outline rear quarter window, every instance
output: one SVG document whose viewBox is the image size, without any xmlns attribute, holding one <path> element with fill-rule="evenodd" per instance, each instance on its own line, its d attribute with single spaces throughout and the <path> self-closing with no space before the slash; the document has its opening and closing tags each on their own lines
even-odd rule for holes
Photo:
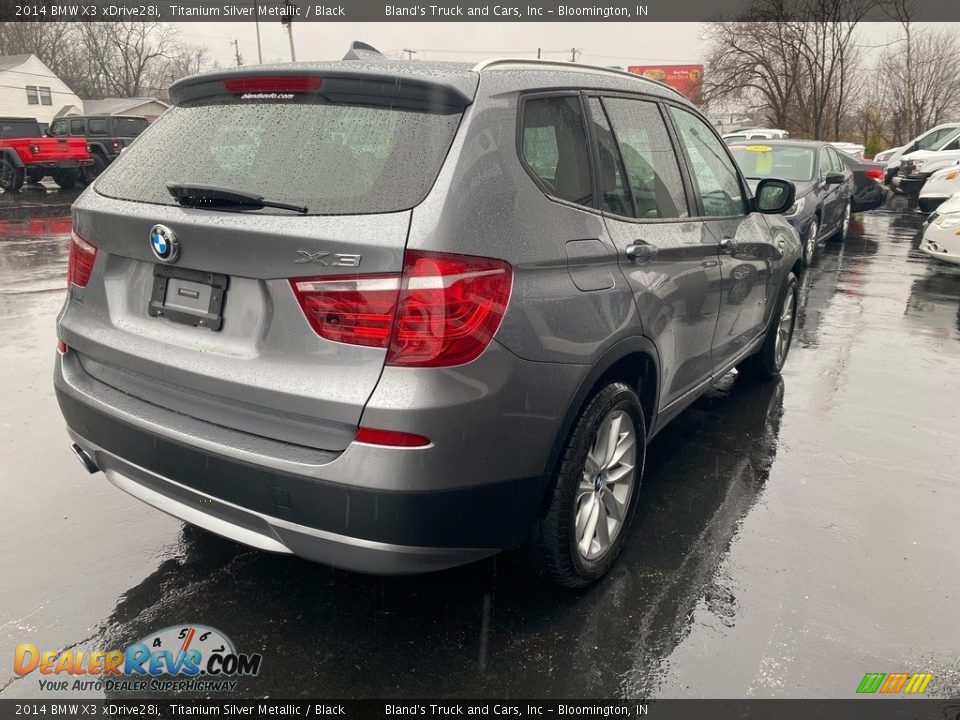
<svg viewBox="0 0 960 720">
<path fill-rule="evenodd" d="M 255 193 L 268 199 L 307 207 L 309 214 L 362 214 L 392 212 L 411 208 L 421 202 L 432 187 L 460 121 L 461 114 L 329 102 L 308 98 L 287 102 L 243 102 L 225 97 L 169 109 L 96 181 L 95 190 L 109 197 L 160 204 L 176 204 L 166 189 L 167 183 L 201 184 Z"/>
<path fill-rule="evenodd" d="M 592 205 L 593 199 L 585 126 L 578 95 L 530 98 L 525 100 L 522 107 L 520 150 L 523 162 L 527 169 L 539 182 L 549 194 L 561 199 L 584 205 Z"/>
</svg>

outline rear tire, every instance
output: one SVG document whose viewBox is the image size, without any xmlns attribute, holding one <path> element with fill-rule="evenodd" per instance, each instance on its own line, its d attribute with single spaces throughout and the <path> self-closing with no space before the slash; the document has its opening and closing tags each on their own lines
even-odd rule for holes
<svg viewBox="0 0 960 720">
<path fill-rule="evenodd" d="M 98 177 L 107 167 L 107 163 L 103 156 L 95 152 L 90 155 L 94 163 L 84 169 L 84 174 L 86 182 L 89 183 Z"/>
<path fill-rule="evenodd" d="M 815 258 L 818 246 L 819 222 L 819 217 L 815 214 L 808 229 L 808 236 L 803 247 L 803 265 L 806 267 L 810 266 Z"/>
<path fill-rule="evenodd" d="M 24 168 L 20 168 L 7 158 L 0 159 L 0 188 L 7 192 L 17 192 L 22 188 L 24 181 L 25 173 Z"/>
<path fill-rule="evenodd" d="M 758 351 L 740 363 L 737 368 L 741 375 L 758 379 L 770 379 L 779 376 L 787 358 L 794 333 L 798 303 L 798 284 L 796 276 L 790 273 L 779 298 L 775 315 L 763 343 Z"/>
<path fill-rule="evenodd" d="M 607 572 L 620 552 L 636 507 L 645 459 L 646 431 L 642 408 L 636 392 L 624 382 L 612 382 L 595 392 L 588 401 L 570 432 L 548 497 L 545 515 L 535 522 L 520 553 L 523 563 L 540 576 L 560 585 L 573 588 L 583 587 L 596 581 Z"/>
<path fill-rule="evenodd" d="M 54 181 L 61 189 L 68 190 L 75 188 L 80 180 L 78 171 L 70 170 L 66 170 L 64 171 L 59 171 L 51 175 Z"/>
<path fill-rule="evenodd" d="M 851 221 L 852 209 L 851 204 L 848 202 L 846 206 L 844 218 L 842 224 L 833 238 L 835 240 L 841 242 L 845 241 L 848 235 Z"/>
</svg>

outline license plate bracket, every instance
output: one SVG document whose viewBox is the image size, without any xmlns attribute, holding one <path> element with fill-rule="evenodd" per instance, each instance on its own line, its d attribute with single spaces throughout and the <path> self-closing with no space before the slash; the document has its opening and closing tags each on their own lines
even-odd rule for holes
<svg viewBox="0 0 960 720">
<path fill-rule="evenodd" d="M 148 315 L 155 317 L 164 317 L 172 322 L 219 331 L 223 325 L 222 310 L 228 285 L 228 276 L 220 274 L 163 265 L 154 265 L 152 292 L 148 307 Z"/>
</svg>

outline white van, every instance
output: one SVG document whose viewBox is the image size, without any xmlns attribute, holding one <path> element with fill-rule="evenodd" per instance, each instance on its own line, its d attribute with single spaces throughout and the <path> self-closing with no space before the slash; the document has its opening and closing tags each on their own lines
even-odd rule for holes
<svg viewBox="0 0 960 720">
<path fill-rule="evenodd" d="M 918 194 L 930 176 L 938 170 L 955 165 L 960 161 L 960 129 L 956 129 L 936 150 L 918 150 L 903 154 L 899 160 L 898 175 L 891 180 L 894 191 L 909 194 Z"/>
<path fill-rule="evenodd" d="M 897 175 L 901 159 L 904 154 L 920 150 L 937 150 L 951 138 L 960 128 L 960 123 L 955 122 L 938 125 L 926 131 L 905 145 L 880 152 L 874 158 L 874 162 L 883 162 L 887 164 L 885 176 L 886 183 L 890 183 L 893 177 Z"/>
</svg>

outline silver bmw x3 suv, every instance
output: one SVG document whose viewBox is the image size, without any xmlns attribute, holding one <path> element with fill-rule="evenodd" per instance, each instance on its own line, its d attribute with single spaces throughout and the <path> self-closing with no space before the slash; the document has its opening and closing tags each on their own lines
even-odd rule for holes
<svg viewBox="0 0 960 720">
<path fill-rule="evenodd" d="M 797 235 L 779 215 L 793 204 L 791 183 L 765 179 L 752 195 L 722 140 L 691 103 L 659 83 L 612 70 L 559 63 L 499 60 L 477 65 L 389 61 L 358 43 L 345 61 L 219 70 L 178 81 L 170 90 L 173 106 L 83 193 L 73 208 L 68 297 L 58 319 L 57 397 L 79 460 L 126 492 L 182 520 L 247 545 L 368 573 L 411 573 L 449 568 L 509 549 L 543 576 L 572 587 L 591 583 L 612 566 L 636 509 L 648 440 L 716 380 L 735 367 L 757 378 L 779 374 L 793 335 L 801 249 Z"/>
</svg>

